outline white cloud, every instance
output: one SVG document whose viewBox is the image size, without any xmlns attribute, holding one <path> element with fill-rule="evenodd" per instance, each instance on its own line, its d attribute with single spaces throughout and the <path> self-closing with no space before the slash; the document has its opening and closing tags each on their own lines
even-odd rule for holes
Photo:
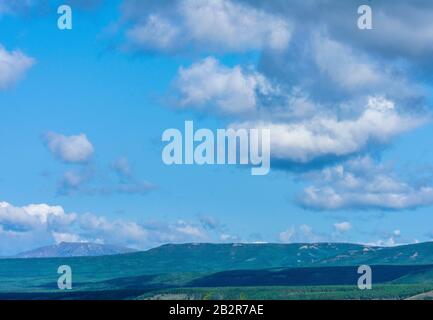
<svg viewBox="0 0 433 320">
<path fill-rule="evenodd" d="M 214 58 L 209 57 L 187 68 L 180 68 L 176 84 L 180 97 L 180 106 L 183 107 L 191 106 L 202 110 L 218 112 L 226 114 L 239 114 L 256 111 L 258 102 L 257 94 L 270 94 L 274 90 L 268 81 L 261 75 L 255 72 L 246 72 L 239 66 L 229 68 L 222 65 Z"/>
<path fill-rule="evenodd" d="M 141 24 L 136 25 L 127 31 L 127 37 L 132 43 L 139 44 L 143 48 L 151 50 L 167 51 L 171 49 L 179 39 L 177 38 L 180 32 L 177 27 L 171 24 L 170 21 L 164 19 L 157 15 L 152 14 L 148 18 L 146 22 Z"/>
<path fill-rule="evenodd" d="M 19 79 L 23 77 L 28 70 L 34 65 L 35 61 L 34 59 L 27 56 L 23 53 L 21 51 L 17 50 L 11 52 L 7 51 L 4 47 L 0 45 L 0 90 L 3 90 L 7 88 L 16 83 Z"/>
<path fill-rule="evenodd" d="M 82 231 L 82 235 L 93 242 L 100 238 L 104 243 L 113 244 L 111 243 L 135 247 L 144 247 L 149 240 L 149 232 L 142 226 L 133 221 L 115 220 L 109 220 L 104 217 L 91 214 L 85 214 L 79 217 L 79 226 Z"/>
<path fill-rule="evenodd" d="M 183 0 L 180 5 L 182 14 L 185 17 L 187 29 L 191 34 L 192 38 L 199 41 L 208 41 L 219 46 L 225 46 L 229 49 L 242 51 L 246 48 L 250 49 L 259 48 L 283 49 L 287 47 L 291 35 L 291 31 L 287 22 L 276 16 L 270 15 L 264 12 L 242 4 L 227 0 Z"/>
<path fill-rule="evenodd" d="M 369 97 L 363 112 L 356 118 L 340 119 L 335 116 L 327 115 L 318 115 L 310 119 L 294 123 L 276 122 L 239 123 L 232 126 L 237 127 L 256 128 L 260 129 L 269 128 L 271 132 L 271 153 L 273 157 L 282 160 L 301 163 L 307 163 L 317 158 L 329 156 L 341 157 L 363 151 L 372 142 L 385 144 L 393 137 L 424 124 L 425 119 L 406 114 L 400 114 L 396 109 L 392 101 L 379 97 Z"/>
<path fill-rule="evenodd" d="M 5 202 L 0 202 L 0 254 L 5 255 L 14 254 L 20 251 L 28 250 L 40 246 L 49 244 L 53 242 L 54 233 L 62 233 L 71 224 L 75 221 L 76 217 L 75 213 L 65 213 L 62 207 L 56 206 L 50 206 L 46 204 L 33 204 L 22 207 L 17 207 Z"/>
<path fill-rule="evenodd" d="M 339 233 L 344 233 L 349 231 L 353 228 L 352 227 L 351 223 L 350 223 L 346 221 L 345 222 L 335 223 L 334 226 L 335 231 Z"/>
<path fill-rule="evenodd" d="M 285 49 L 288 45 L 291 37 L 292 29 L 290 23 L 276 15 L 272 15 L 248 5 L 229 0 L 180 0 L 171 2 L 169 6 L 150 6 L 151 8 L 136 1 L 126 1 L 124 5 L 124 11 L 127 17 L 136 23 L 127 32 L 127 38 L 133 46 L 147 50 L 170 51 L 176 49 L 191 49 L 191 47 L 216 51 L 242 52 L 243 51 L 268 48 L 278 50 Z"/>
<path fill-rule="evenodd" d="M 50 151 L 57 157 L 62 160 L 66 162 L 73 163 L 84 163 L 89 161 L 93 155 L 94 151 L 94 147 L 88 139 L 86 135 L 82 134 L 73 136 L 66 136 L 58 133 L 50 132 L 45 135 L 45 142 Z"/>
<path fill-rule="evenodd" d="M 304 206 L 309 208 L 322 210 L 361 209 L 371 209 L 394 210 L 412 209 L 422 206 L 433 205 L 433 186 L 423 185 L 418 186 L 402 181 L 383 166 L 377 165 L 368 157 L 354 159 L 333 167 L 324 169 L 316 174 L 310 174 L 310 177 L 306 176 L 314 181 L 314 185 L 306 188 L 300 196 L 300 203 Z"/>
<path fill-rule="evenodd" d="M 262 3 L 248 0 L 241 1 L 217 0 L 184 0 L 147 4 L 132 0 L 124 2 L 125 19 L 134 24 L 131 30 L 143 28 L 144 41 L 137 40 L 137 45 L 156 47 L 178 53 L 183 44 L 190 50 L 196 45 L 204 55 L 216 45 L 222 50 L 242 51 L 262 50 L 258 71 L 238 65 L 230 67 L 222 65 L 215 59 L 210 57 L 180 69 L 175 83 L 181 108 L 194 108 L 202 112 L 208 112 L 242 118 L 229 126 L 251 128 L 271 128 L 271 151 L 273 159 L 283 163 L 308 166 L 313 161 L 335 160 L 368 151 L 371 146 L 386 145 L 399 135 L 425 124 L 429 120 L 426 111 L 427 92 L 422 83 L 414 81 L 411 66 L 397 59 L 384 60 L 344 37 L 345 29 L 338 33 L 328 30 L 327 25 L 333 29 L 339 23 L 348 23 L 344 17 L 334 22 L 335 16 L 326 11 L 326 6 L 337 8 L 331 4 L 318 5 L 325 11 L 320 16 L 302 1 Z M 338 12 L 351 9 L 352 4 L 342 5 Z M 166 30 L 163 37 L 148 38 L 158 34 L 162 30 Z M 160 40 L 163 44 L 151 44 Z M 137 38 L 142 33 L 137 31 Z"/>
<path fill-rule="evenodd" d="M 52 232 L 52 235 L 56 244 L 58 244 L 64 242 L 75 243 L 79 242 L 83 242 L 79 236 L 75 234 L 69 233 Z"/>
<path fill-rule="evenodd" d="M 356 55 L 350 48 L 328 37 L 322 35 L 316 34 L 313 38 L 312 44 L 313 48 L 314 59 L 320 71 L 326 73 L 328 77 L 338 85 L 346 89 L 352 90 L 359 89 L 363 87 L 372 87 L 380 85 L 386 80 L 386 76 L 379 66 L 375 65 L 365 57 Z"/>
<path fill-rule="evenodd" d="M 194 237 L 198 239 L 204 239 L 207 237 L 206 236 L 203 231 L 203 230 L 196 226 L 193 226 L 183 221 L 179 221 L 178 224 L 179 225 L 175 227 L 176 231 L 186 235 L 186 236 L 190 236 Z"/>
<path fill-rule="evenodd" d="M 76 214 L 66 214 L 61 206 L 50 206 L 46 204 L 30 204 L 30 205 L 22 207 L 23 209 L 29 216 L 36 217 L 40 220 L 41 224 L 53 223 L 54 222 L 59 223 L 64 225 L 70 223 L 75 220 Z"/>
</svg>

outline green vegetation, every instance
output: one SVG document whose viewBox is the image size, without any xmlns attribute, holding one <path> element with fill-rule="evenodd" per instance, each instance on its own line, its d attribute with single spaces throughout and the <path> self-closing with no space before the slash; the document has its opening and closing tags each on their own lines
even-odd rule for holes
<svg viewBox="0 0 433 320">
<path fill-rule="evenodd" d="M 169 296 L 173 299 L 375 299 L 403 299 L 433 290 L 433 244 L 429 243 L 389 248 L 368 247 L 357 245 L 356 244 L 263 244 L 257 245 L 235 244 L 201 244 L 169 245 L 143 252 L 112 256 L 94 257 L 31 259 L 0 259 L 0 299 L 165 299 Z M 73 273 L 73 290 L 66 292 L 57 290 L 57 267 L 65 264 L 71 266 Z M 361 291 L 356 286 L 358 277 L 357 266 L 368 263 L 373 269 L 373 290 Z"/>
</svg>

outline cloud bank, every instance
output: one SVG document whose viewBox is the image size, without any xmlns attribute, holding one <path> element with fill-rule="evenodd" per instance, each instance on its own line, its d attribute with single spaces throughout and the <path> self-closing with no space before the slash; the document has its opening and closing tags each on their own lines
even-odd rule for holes
<svg viewBox="0 0 433 320">
<path fill-rule="evenodd" d="M 62 206 L 51 206 L 47 204 L 33 204 L 20 207 L 6 202 L 0 202 L 0 255 L 8 255 L 56 242 L 68 241 L 81 242 L 94 242 L 120 245 L 140 249 L 145 249 L 166 243 L 204 241 L 209 238 L 206 232 L 201 225 L 180 220 L 169 222 L 158 222 L 152 221 L 145 223 L 141 223 L 120 219 L 111 219 L 89 213 L 81 214 L 66 212 Z"/>
</svg>

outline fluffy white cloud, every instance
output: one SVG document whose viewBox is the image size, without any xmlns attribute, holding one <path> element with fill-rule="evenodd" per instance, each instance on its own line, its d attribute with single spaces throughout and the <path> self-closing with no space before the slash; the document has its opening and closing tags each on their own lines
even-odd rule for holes
<svg viewBox="0 0 433 320">
<path fill-rule="evenodd" d="M 0 254 L 5 255 L 12 254 L 39 246 L 45 245 L 53 241 L 53 234 L 57 233 L 61 233 L 75 221 L 77 216 L 73 213 L 65 213 L 62 207 L 56 206 L 51 206 L 44 204 L 33 204 L 22 207 L 17 207 L 5 202 L 0 202 Z"/>
<path fill-rule="evenodd" d="M 239 123 L 232 126 L 239 127 L 264 129 L 269 128 L 271 132 L 271 153 L 274 158 L 287 161 L 302 163 L 306 163 L 317 158 L 331 156 L 340 157 L 363 151 L 371 142 L 380 143 L 387 143 L 393 137 L 416 127 L 424 123 L 425 119 L 406 114 L 400 114 L 396 109 L 393 102 L 381 97 L 369 97 L 363 112 L 356 118 L 339 119 L 338 117 L 329 115 L 319 115 L 303 121 L 292 123 L 278 122 Z"/>
<path fill-rule="evenodd" d="M 27 56 L 23 53 L 21 51 L 17 50 L 11 52 L 7 51 L 4 47 L 0 45 L 0 90 L 3 90 L 7 88 L 16 83 L 19 79 L 23 77 L 26 72 L 34 65 L 35 61 L 34 59 Z"/>
<path fill-rule="evenodd" d="M 364 157 L 349 161 L 343 164 L 337 165 L 333 167 L 324 169 L 317 173 L 307 175 L 306 179 L 312 179 L 315 184 L 306 188 L 300 196 L 300 203 L 304 206 L 308 208 L 323 210 L 360 209 L 372 209 L 393 210 L 410 209 L 433 204 L 433 186 L 427 185 L 412 185 L 408 182 L 402 181 L 383 166 L 377 165 L 368 157 Z"/>
<path fill-rule="evenodd" d="M 52 132 L 50 132 L 45 135 L 45 141 L 46 145 L 53 154 L 57 157 L 63 161 L 71 163 L 83 163 L 88 162 L 91 158 L 94 152 L 94 147 L 88 139 L 86 135 L 82 134 L 73 136 L 67 136 Z"/>
<path fill-rule="evenodd" d="M 58 244 L 64 242 L 75 243 L 79 242 L 83 242 L 79 235 L 74 234 L 70 233 L 52 232 L 52 236 L 57 245 Z"/>
<path fill-rule="evenodd" d="M 55 223 L 57 225 L 66 225 L 74 221 L 77 215 L 73 214 L 66 214 L 61 206 L 50 206 L 46 204 L 32 204 L 23 207 L 23 210 L 30 216 L 38 218 L 41 224 L 51 224 Z"/>
<path fill-rule="evenodd" d="M 276 91 L 271 85 L 261 74 L 254 72 L 248 72 L 244 70 L 239 66 L 229 68 L 222 65 L 214 58 L 209 57 L 187 68 L 180 68 L 176 84 L 180 97 L 179 105 L 182 107 L 190 106 L 199 109 L 207 109 L 226 114 L 239 114 L 256 111 L 258 102 L 257 94 L 262 94 L 266 95 Z"/>
<path fill-rule="evenodd" d="M 44 228 L 48 226 L 55 228 L 66 225 L 74 220 L 76 216 L 73 213 L 69 214 L 65 213 L 62 207 L 56 206 L 51 206 L 44 204 L 32 204 L 22 207 L 15 207 L 6 202 L 0 202 L 0 222 L 6 230 L 9 226 L 12 229 L 16 227 L 20 229 Z"/>
<path fill-rule="evenodd" d="M 170 51 L 176 49 L 190 49 L 191 47 L 204 48 L 215 51 L 234 51 L 234 52 L 266 48 L 278 50 L 284 49 L 288 46 L 292 32 L 290 23 L 276 15 L 272 15 L 248 5 L 229 0 L 179 0 L 171 1 L 169 6 L 163 5 L 159 6 L 148 4 L 143 4 L 138 1 L 126 1 L 123 7 L 125 16 L 133 21 L 133 26 L 127 32 L 127 38 L 133 46 L 147 50 Z"/>
</svg>

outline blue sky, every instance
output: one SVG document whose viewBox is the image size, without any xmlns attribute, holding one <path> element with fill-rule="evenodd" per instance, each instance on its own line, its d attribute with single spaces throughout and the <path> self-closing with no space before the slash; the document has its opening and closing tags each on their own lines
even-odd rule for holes
<svg viewBox="0 0 433 320">
<path fill-rule="evenodd" d="M 360 30 L 356 28 L 358 0 L 345 3 L 320 1 L 314 6 L 308 1 L 262 3 L 258 1 L 210 0 L 145 1 L 92 1 L 90 6 L 80 1 L 69 1 L 73 12 L 73 30 L 57 29 L 57 1 L 0 1 L 0 104 L 1 108 L 0 145 L 3 155 L 0 161 L 0 253 L 4 255 L 60 241 L 92 241 L 117 244 L 143 249 L 169 242 L 293 242 L 344 241 L 388 245 L 431 240 L 433 189 L 430 140 L 433 128 L 431 121 L 431 56 L 433 49 L 428 14 L 433 6 L 426 1 L 418 1 L 418 7 L 405 0 L 390 6 L 383 1 L 372 1 L 374 30 Z M 193 120 L 197 127 L 216 129 L 236 125 L 271 128 L 272 172 L 266 176 L 251 176 L 250 171 L 237 166 L 167 166 L 161 160 L 161 133 L 168 128 L 183 128 L 185 120 Z"/>
</svg>

